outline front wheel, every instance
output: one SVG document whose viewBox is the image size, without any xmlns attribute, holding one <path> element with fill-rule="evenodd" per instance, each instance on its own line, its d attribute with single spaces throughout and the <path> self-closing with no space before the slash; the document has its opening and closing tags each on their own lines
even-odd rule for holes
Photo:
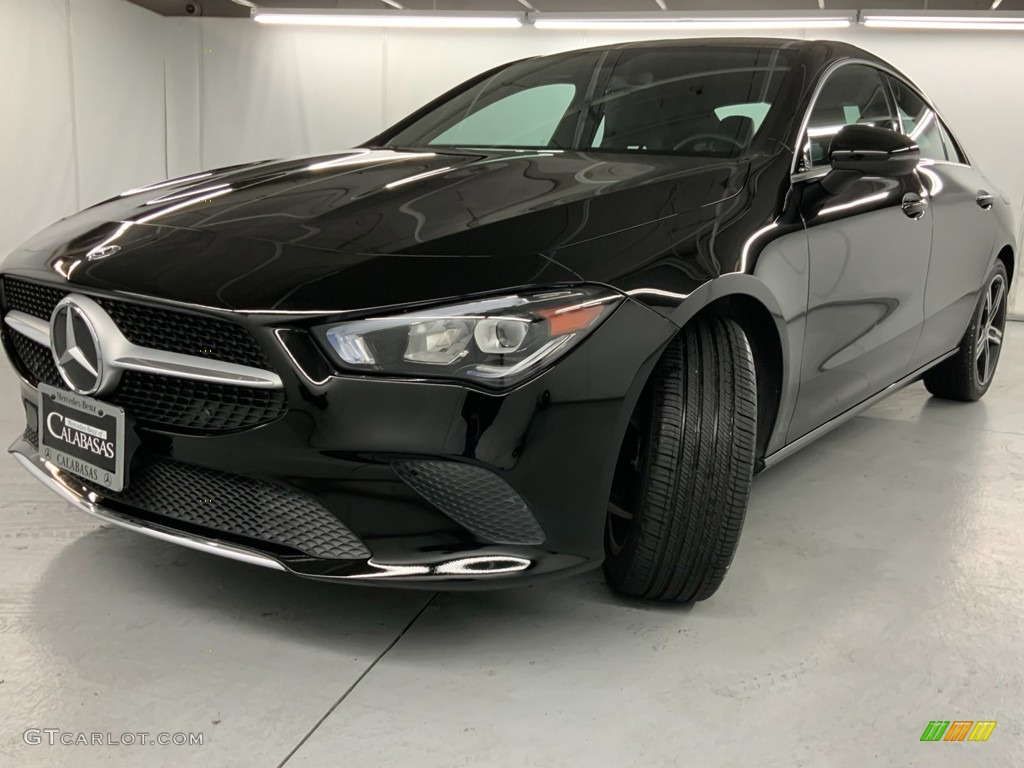
<svg viewBox="0 0 1024 768">
<path fill-rule="evenodd" d="M 740 326 L 727 318 L 709 317 L 684 328 L 662 356 L 633 415 L 620 453 L 608 513 L 605 570 L 611 588 L 633 597 L 690 603 L 710 597 L 722 583 L 737 547 L 747 507 L 755 458 L 757 414 L 755 369 L 750 346 Z"/>
<path fill-rule="evenodd" d="M 962 339 L 957 353 L 924 374 L 923 380 L 926 388 L 933 395 L 940 398 L 965 401 L 976 401 L 986 393 L 992 382 L 1000 355 L 1007 314 L 1009 281 L 1005 265 L 998 259 L 983 288 L 970 324 Z"/>
</svg>

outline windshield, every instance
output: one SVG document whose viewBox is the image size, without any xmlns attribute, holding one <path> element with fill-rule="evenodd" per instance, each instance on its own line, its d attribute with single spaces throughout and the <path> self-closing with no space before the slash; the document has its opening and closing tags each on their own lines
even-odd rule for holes
<svg viewBox="0 0 1024 768">
<path fill-rule="evenodd" d="M 660 47 L 583 52 L 516 62 L 458 94 L 392 135 L 386 147 L 457 147 L 586 150 L 737 157 L 749 148 L 769 113 L 786 71 L 785 50 L 741 46 L 725 47 Z"/>
</svg>

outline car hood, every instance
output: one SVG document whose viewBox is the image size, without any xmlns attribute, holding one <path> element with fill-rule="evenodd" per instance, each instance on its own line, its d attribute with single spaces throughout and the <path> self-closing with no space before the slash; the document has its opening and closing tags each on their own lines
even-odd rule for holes
<svg viewBox="0 0 1024 768">
<path fill-rule="evenodd" d="M 571 269 L 558 263 L 557 251 L 678 215 L 734 195 L 743 182 L 746 164 L 693 158 L 544 151 L 416 150 L 357 149 L 337 154 L 234 166 L 132 190 L 58 222 L 15 251 L 4 264 L 4 271 L 111 292 L 148 295 L 159 299 L 230 310 L 261 311 L 340 312 L 434 301 L 490 291 L 590 279 L 575 263 Z"/>
</svg>

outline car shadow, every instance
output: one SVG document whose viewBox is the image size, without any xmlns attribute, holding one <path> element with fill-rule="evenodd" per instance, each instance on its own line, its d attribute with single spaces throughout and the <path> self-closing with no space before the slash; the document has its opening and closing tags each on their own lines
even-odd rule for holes
<svg viewBox="0 0 1024 768">
<path fill-rule="evenodd" d="M 389 624 L 401 631 L 430 603 L 430 610 L 443 610 L 453 623 L 443 642 L 453 649 L 466 647 L 488 635 L 489 615 L 502 615 L 501 622 L 556 627 L 583 621 L 596 611 L 619 610 L 680 617 L 690 612 L 691 607 L 630 600 L 608 590 L 600 569 L 559 581 L 492 590 L 456 591 L 415 590 L 314 581 L 205 554 L 111 527 L 100 527 L 74 540 L 55 554 L 32 593 L 41 639 L 66 658 L 74 659 L 78 645 L 66 629 L 97 623 L 97 615 L 111 617 L 91 631 L 108 635 L 104 644 L 115 648 L 122 640 L 122 624 L 140 625 L 221 622 L 243 641 L 253 634 L 347 654 L 379 653 L 379 636 L 372 640 L 363 629 Z"/>
<path fill-rule="evenodd" d="M 71 626 L 90 621 L 97 612 L 108 612 L 114 631 L 125 613 L 133 614 L 137 622 L 157 621 L 161 613 L 172 621 L 201 623 L 220 620 L 234 627 L 241 637 L 248 632 L 286 636 L 300 643 L 338 649 L 340 640 L 352 640 L 351 627 L 362 622 L 385 623 L 397 615 L 412 618 L 430 598 L 430 593 L 344 586 L 302 579 L 283 573 L 209 555 L 104 525 L 74 540 L 54 556 L 33 593 L 37 614 L 57 619 L 56 626 Z M 369 651 L 375 646 L 346 648 L 352 652 Z M 354 642 L 361 646 L 364 642 L 356 634 Z"/>
<path fill-rule="evenodd" d="M 380 633 L 368 639 L 367 627 L 388 625 L 393 637 L 423 612 L 431 631 L 417 631 L 419 653 L 444 659 L 476 645 L 498 641 L 512 627 L 534 629 L 530 644 L 544 643 L 569 631 L 585 647 L 617 642 L 616 629 L 630 623 L 664 629 L 728 626 L 773 613 L 798 621 L 809 604 L 817 605 L 822 623 L 845 621 L 834 598 L 837 580 L 852 600 L 858 592 L 873 596 L 878 583 L 856 577 L 866 572 L 884 580 L 903 570 L 908 548 L 919 546 L 921 521 L 953 519 L 967 502 L 953 494 L 937 493 L 926 500 L 927 518 L 918 503 L 899 516 L 890 511 L 895 494 L 904 493 L 905 472 L 892 472 L 892 461 L 876 451 L 878 444 L 902 436 L 905 445 L 916 438 L 917 426 L 858 417 L 756 479 L 748 518 L 735 568 L 713 600 L 692 607 L 631 600 L 610 592 L 599 569 L 564 580 L 489 591 L 440 592 L 317 582 L 189 550 L 112 527 L 102 527 L 74 540 L 55 555 L 33 595 L 42 614 L 62 616 L 64 626 L 75 626 L 97 612 L 129 610 L 155 621 L 164 613 L 181 622 L 225 622 L 241 639 L 254 634 L 341 653 L 379 653 Z M 903 452 L 905 466 L 934 481 L 941 470 L 916 454 Z M 72 657 L 76 649 L 53 626 L 39 629 Z M 947 525 L 935 522 L 933 547 L 950 548 Z M 111 625 L 111 644 L 119 642 L 116 623 Z M 967 454 L 965 472 L 978 459 Z"/>
</svg>

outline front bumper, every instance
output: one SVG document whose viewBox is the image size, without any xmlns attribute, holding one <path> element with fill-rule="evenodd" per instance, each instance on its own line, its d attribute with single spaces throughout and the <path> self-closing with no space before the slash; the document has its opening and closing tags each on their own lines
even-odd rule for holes
<svg viewBox="0 0 1024 768">
<path fill-rule="evenodd" d="M 447 383 L 332 376 L 316 381 L 299 369 L 270 327 L 250 327 L 282 377 L 288 412 L 270 423 L 220 434 L 185 434 L 143 426 L 133 429 L 139 444 L 128 472 L 128 495 L 108 495 L 41 459 L 29 434 L 34 429 L 36 390 L 27 380 L 21 386 L 29 430 L 9 450 L 34 476 L 73 505 L 103 521 L 184 546 L 311 578 L 362 583 L 453 588 L 493 587 L 583 571 L 603 562 L 606 506 L 623 431 L 649 371 L 676 330 L 666 320 L 627 300 L 585 343 L 540 376 L 511 392 L 497 395 Z M 160 481 L 141 491 L 147 473 L 162 466 L 191 473 L 176 481 L 174 496 L 158 497 Z M 296 546 L 287 526 L 302 526 L 308 535 Z M 222 497 L 208 491 L 203 477 L 221 483 Z M 503 504 L 481 511 L 491 497 L 503 497 Z M 345 549 L 328 538 L 351 535 Z M 435 467 L 455 468 L 457 472 L 419 473 Z"/>
<path fill-rule="evenodd" d="M 375 557 L 326 568 L 324 560 L 273 555 L 258 549 L 170 527 L 105 506 L 101 497 L 53 464 L 42 459 L 34 447 L 25 438 L 18 438 L 8 450 L 19 463 L 46 487 L 77 508 L 101 521 L 160 540 L 230 559 L 314 579 L 365 582 L 399 582 L 409 586 L 431 587 L 441 580 L 451 587 L 463 581 L 476 586 L 482 578 L 491 583 L 511 577 L 539 577 L 556 571 L 566 576 L 593 567 L 597 564 L 577 556 L 555 554 L 531 547 L 481 546 L 469 550 L 440 552 L 407 559 L 400 563 L 379 562 Z"/>
</svg>

